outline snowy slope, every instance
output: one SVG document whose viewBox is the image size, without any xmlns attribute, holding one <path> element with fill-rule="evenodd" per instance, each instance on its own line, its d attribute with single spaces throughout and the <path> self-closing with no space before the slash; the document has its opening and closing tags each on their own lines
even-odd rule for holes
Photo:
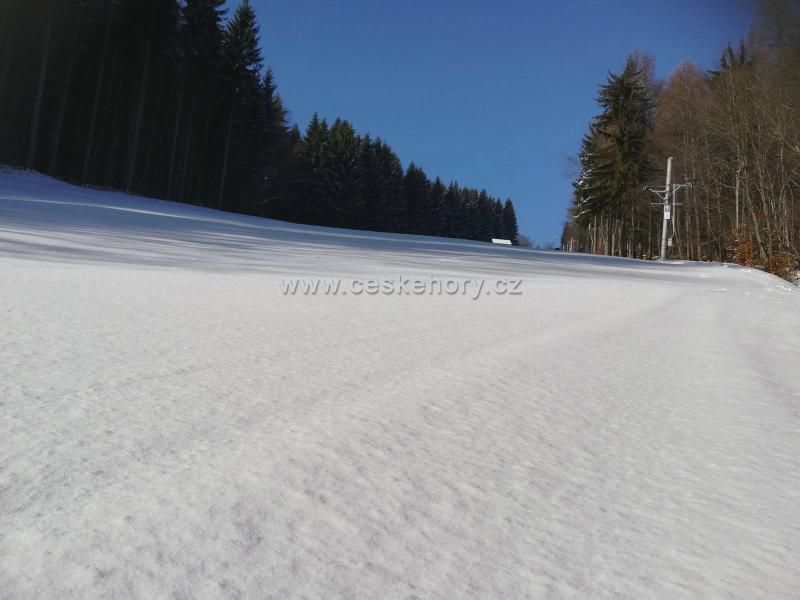
<svg viewBox="0 0 800 600">
<path fill-rule="evenodd" d="M 5 171 L 0 180 L 0 599 L 170 598 L 452 599 L 457 598 L 800 599 L 800 335 L 800 293 L 786 283 L 758 271 L 707 264 L 661 264 L 505 248 L 470 242 L 306 227 L 69 186 L 37 175 Z M 280 293 L 283 278 L 318 276 L 329 278 L 390 277 L 523 278 L 521 296 L 287 296 Z"/>
</svg>

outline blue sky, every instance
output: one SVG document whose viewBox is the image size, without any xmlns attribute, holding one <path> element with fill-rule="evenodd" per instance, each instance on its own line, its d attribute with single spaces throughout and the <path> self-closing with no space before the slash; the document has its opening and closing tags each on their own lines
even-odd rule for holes
<svg viewBox="0 0 800 600">
<path fill-rule="evenodd" d="M 559 235 L 572 189 L 565 158 L 576 152 L 587 122 L 597 111 L 594 99 L 609 70 L 619 70 L 630 52 L 639 48 L 655 55 L 658 75 L 663 78 L 687 57 L 706 69 L 715 66 L 725 44 L 745 37 L 750 16 L 743 0 L 642 0 L 637 2 L 607 1 L 440 0 L 393 2 L 377 0 L 251 0 L 259 17 L 263 50 L 292 118 L 304 129 L 314 111 L 332 120 L 338 115 L 351 121 L 358 131 L 385 138 L 406 165 L 413 160 L 431 176 L 487 190 L 494 196 L 513 198 L 522 232 L 543 245 Z"/>
</svg>

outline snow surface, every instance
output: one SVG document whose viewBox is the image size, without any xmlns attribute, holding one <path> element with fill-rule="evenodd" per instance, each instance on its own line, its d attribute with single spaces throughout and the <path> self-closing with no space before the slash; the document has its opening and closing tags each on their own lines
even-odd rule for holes
<svg viewBox="0 0 800 600">
<path fill-rule="evenodd" d="M 73 187 L 36 174 L 4 171 L 0 181 L 0 599 L 166 598 L 177 600 L 231 598 L 453 599 L 457 598 L 800 599 L 800 295 L 794 287 L 759 271 L 708 264 L 662 264 L 506 248 L 472 242 L 315 228 L 222 213 L 201 208 Z M 523 296 L 358 296 L 283 296 L 281 278 L 317 275 L 341 278 L 411 276 L 523 278 Z"/>
</svg>

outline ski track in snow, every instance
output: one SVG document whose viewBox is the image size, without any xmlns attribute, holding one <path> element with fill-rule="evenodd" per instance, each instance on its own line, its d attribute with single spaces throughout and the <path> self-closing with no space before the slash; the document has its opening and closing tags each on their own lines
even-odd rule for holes
<svg viewBox="0 0 800 600">
<path fill-rule="evenodd" d="M 206 209 L 74 187 L 35 174 L 4 171 L 0 181 L 0 599 L 160 598 L 177 600 L 231 598 L 453 599 L 457 598 L 800 599 L 800 418 L 800 296 L 795 288 L 757 270 L 706 264 L 656 264 L 622 259 L 536 252 L 464 241 L 316 228 L 226 214 Z M 522 297 L 282 296 L 279 281 L 287 277 L 387 277 L 400 276 L 523 278 Z"/>
</svg>

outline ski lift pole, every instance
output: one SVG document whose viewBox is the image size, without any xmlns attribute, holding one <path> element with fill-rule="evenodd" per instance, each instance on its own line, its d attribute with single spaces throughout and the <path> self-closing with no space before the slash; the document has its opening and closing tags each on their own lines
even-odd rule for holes
<svg viewBox="0 0 800 600">
<path fill-rule="evenodd" d="M 662 222 L 660 261 L 665 261 L 667 257 L 667 234 L 668 222 L 670 218 L 670 192 L 672 165 L 673 157 L 669 157 L 667 165 L 666 186 L 664 194 L 663 219 Z"/>
</svg>

